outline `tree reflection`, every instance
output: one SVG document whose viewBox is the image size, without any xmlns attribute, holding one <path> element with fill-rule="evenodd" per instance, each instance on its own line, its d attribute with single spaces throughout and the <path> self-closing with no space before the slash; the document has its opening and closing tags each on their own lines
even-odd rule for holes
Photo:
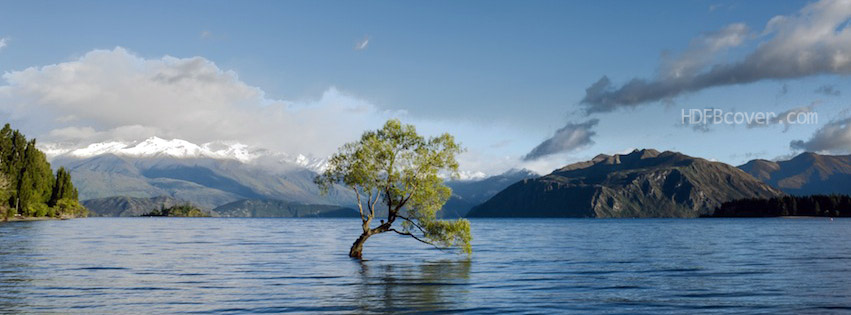
<svg viewBox="0 0 851 315">
<path fill-rule="evenodd" d="M 362 261 L 360 273 L 361 281 L 357 294 L 359 308 L 364 311 L 398 312 L 413 311 L 421 312 L 448 311 L 463 309 L 469 290 L 469 279 L 471 267 L 470 258 L 458 261 L 449 260 L 406 264 L 389 264 L 382 262 Z"/>
</svg>

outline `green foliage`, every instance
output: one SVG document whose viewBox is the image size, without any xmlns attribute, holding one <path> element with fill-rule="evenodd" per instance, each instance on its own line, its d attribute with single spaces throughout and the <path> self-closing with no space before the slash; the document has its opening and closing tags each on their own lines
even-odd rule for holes
<svg viewBox="0 0 851 315">
<path fill-rule="evenodd" d="M 167 217 L 210 217 L 209 214 L 196 207 L 189 204 L 185 204 L 168 208 L 162 207 L 160 209 L 156 209 L 148 213 L 141 215 L 144 217 L 160 217 L 158 216 Z"/>
<path fill-rule="evenodd" d="M 11 186 L 10 182 L 7 177 L 4 173 L 0 172 L 0 216 L 4 219 L 14 215 L 14 213 L 11 213 L 14 209 L 8 206 L 8 202 L 5 201 L 11 197 Z"/>
<path fill-rule="evenodd" d="M 31 140 L 27 145 L 25 152 L 25 157 L 23 167 L 18 185 L 18 196 L 20 199 L 21 208 L 28 209 L 37 204 L 48 204 L 54 183 L 54 177 L 44 154 L 36 148 L 36 144 L 35 140 Z"/>
<path fill-rule="evenodd" d="M 44 217 L 49 215 L 50 209 L 46 204 L 42 203 L 31 203 L 26 206 L 24 215 L 32 217 Z"/>
<path fill-rule="evenodd" d="M 440 220 L 420 218 L 414 224 L 414 221 L 403 221 L 403 227 L 407 233 L 411 233 L 420 230 L 431 243 L 444 247 L 458 246 L 465 253 L 472 254 L 472 238 L 470 222 L 466 219 L 448 220 Z"/>
<path fill-rule="evenodd" d="M 48 205 L 53 206 L 57 205 L 57 202 L 64 199 L 78 200 L 78 193 L 71 180 L 70 174 L 64 167 L 60 167 L 57 171 L 56 178 Z"/>
<path fill-rule="evenodd" d="M 451 190 L 443 184 L 442 174 L 457 177 L 458 163 L 455 157 L 463 150 L 449 133 L 427 139 L 417 134 L 415 127 L 396 120 L 388 120 L 382 129 L 364 132 L 359 141 L 345 144 L 329 159 L 329 167 L 314 180 L 324 193 L 336 184 L 345 185 L 356 194 L 364 233 L 358 242 L 362 242 L 371 235 L 391 231 L 437 246 L 446 247 L 457 246 L 467 253 L 471 253 L 471 242 L 470 223 L 466 220 L 448 221 L 436 220 L 436 213 L 451 196 Z M 374 228 L 370 226 L 380 201 L 387 209 L 387 221 Z M 403 230 L 397 230 L 391 226 L 397 218 L 403 220 Z M 357 241 L 349 255 L 359 257 L 360 253 Z"/>
<path fill-rule="evenodd" d="M 74 217 L 84 217 L 88 216 L 88 210 L 74 198 L 65 198 L 58 200 L 52 208 L 55 212 L 55 215 L 60 216 L 64 215 Z"/>
<path fill-rule="evenodd" d="M 78 203 L 77 192 L 72 183 L 70 173 L 62 168 L 54 175 L 44 153 L 37 149 L 35 138 L 28 141 L 24 135 L 17 130 L 13 130 L 7 123 L 0 131 L 0 177 L 0 209 L 5 209 L 6 215 L 12 216 L 18 213 L 27 216 L 52 216 L 85 214 L 87 210 Z M 68 199 L 62 206 L 57 207 L 62 199 Z"/>
</svg>

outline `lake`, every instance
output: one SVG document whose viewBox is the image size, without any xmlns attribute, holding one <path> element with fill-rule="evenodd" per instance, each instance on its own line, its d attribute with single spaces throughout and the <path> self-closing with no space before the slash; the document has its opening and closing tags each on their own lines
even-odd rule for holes
<svg viewBox="0 0 851 315">
<path fill-rule="evenodd" d="M 206 218 L 93 218 L 62 221 L 15 222 L 0 224 L 0 312 L 55 313 L 270 313 L 287 312 L 358 313 L 387 312 L 466 312 L 495 313 L 513 312 L 644 313 L 692 313 L 697 312 L 744 313 L 814 313 L 851 311 L 851 219 L 802 218 L 795 219 L 473 219 L 474 253 L 470 256 L 437 250 L 400 235 L 382 234 L 367 241 L 363 263 L 347 258 L 348 248 L 359 233 L 359 219 L 228 219 Z"/>
</svg>

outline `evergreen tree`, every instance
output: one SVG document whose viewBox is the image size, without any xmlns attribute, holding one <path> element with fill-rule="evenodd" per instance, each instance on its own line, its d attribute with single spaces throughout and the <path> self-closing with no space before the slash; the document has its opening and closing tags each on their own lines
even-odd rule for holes
<svg viewBox="0 0 851 315">
<path fill-rule="evenodd" d="M 10 164 L 10 158 L 12 155 L 12 136 L 13 132 L 10 125 L 7 122 L 0 132 L 0 178 L 0 182 L 2 182 L 2 192 L 0 195 L 0 209 L 3 209 L 3 214 L 4 220 L 7 220 L 10 215 L 14 215 L 13 211 L 15 210 L 10 202 L 13 197 L 12 191 L 15 186 L 9 174 L 18 174 L 16 173 L 11 173 Z"/>
<path fill-rule="evenodd" d="M 831 195 L 791 196 L 776 197 L 769 199 L 759 199 L 755 198 L 736 200 L 725 202 L 715 210 L 714 216 L 727 217 L 766 217 L 791 215 L 794 216 L 824 216 L 851 217 L 851 196 L 835 194 Z M 786 209 L 792 209 L 788 212 Z"/>
<path fill-rule="evenodd" d="M 71 181 L 71 177 L 69 172 L 63 167 L 60 167 L 56 174 L 56 179 L 54 184 L 50 200 L 48 204 L 51 208 L 52 207 L 56 206 L 59 201 L 64 199 L 78 200 L 78 192 Z"/>
<path fill-rule="evenodd" d="M 54 182 L 54 176 L 44 154 L 36 148 L 36 141 L 33 139 L 27 143 L 24 153 L 24 159 L 18 184 L 18 195 L 20 207 L 25 215 L 32 216 L 40 213 L 42 203 L 47 204 L 50 200 L 51 195 Z"/>
<path fill-rule="evenodd" d="M 4 200 L 0 204 L 0 214 L 4 221 L 8 221 L 9 217 L 14 215 L 13 210 L 6 202 L 9 198 L 11 191 L 11 187 L 7 177 L 4 173 L 0 172 L 0 200 Z"/>
<path fill-rule="evenodd" d="M 7 122 L 0 131 L 0 218 L 13 216 L 18 213 L 29 216 L 62 215 L 85 216 L 87 211 L 78 201 L 78 193 L 72 183 L 70 174 L 65 168 L 60 168 L 54 175 L 44 153 L 37 149 L 35 139 L 29 140 L 19 131 L 13 129 Z"/>
<path fill-rule="evenodd" d="M 19 212 L 19 191 L 18 193 L 19 184 L 23 175 L 23 171 L 24 157 L 27 144 L 26 137 L 17 130 L 12 130 L 8 135 L 8 149 L 4 158 L 4 170 L 8 177 L 9 183 L 13 190 L 14 190 L 8 200 L 9 206 Z"/>
</svg>

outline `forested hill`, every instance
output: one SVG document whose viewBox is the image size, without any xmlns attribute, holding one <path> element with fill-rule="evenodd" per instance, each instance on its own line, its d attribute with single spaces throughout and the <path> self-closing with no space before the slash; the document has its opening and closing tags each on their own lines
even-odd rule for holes
<svg viewBox="0 0 851 315">
<path fill-rule="evenodd" d="M 725 202 L 715 210 L 711 217 L 768 217 L 791 216 L 811 216 L 834 217 L 851 217 L 851 196 L 845 195 L 812 195 L 810 196 L 784 196 L 767 199 L 754 198 L 737 200 Z"/>
<path fill-rule="evenodd" d="M 0 219 L 7 220 L 18 215 L 26 217 L 76 217 L 85 216 L 87 211 L 78 201 L 78 193 L 72 183 L 70 173 L 63 168 L 58 169 L 55 176 L 43 152 L 36 148 L 36 139 L 27 140 L 20 131 L 12 129 L 7 123 L 0 131 L 0 215 Z"/>
</svg>

